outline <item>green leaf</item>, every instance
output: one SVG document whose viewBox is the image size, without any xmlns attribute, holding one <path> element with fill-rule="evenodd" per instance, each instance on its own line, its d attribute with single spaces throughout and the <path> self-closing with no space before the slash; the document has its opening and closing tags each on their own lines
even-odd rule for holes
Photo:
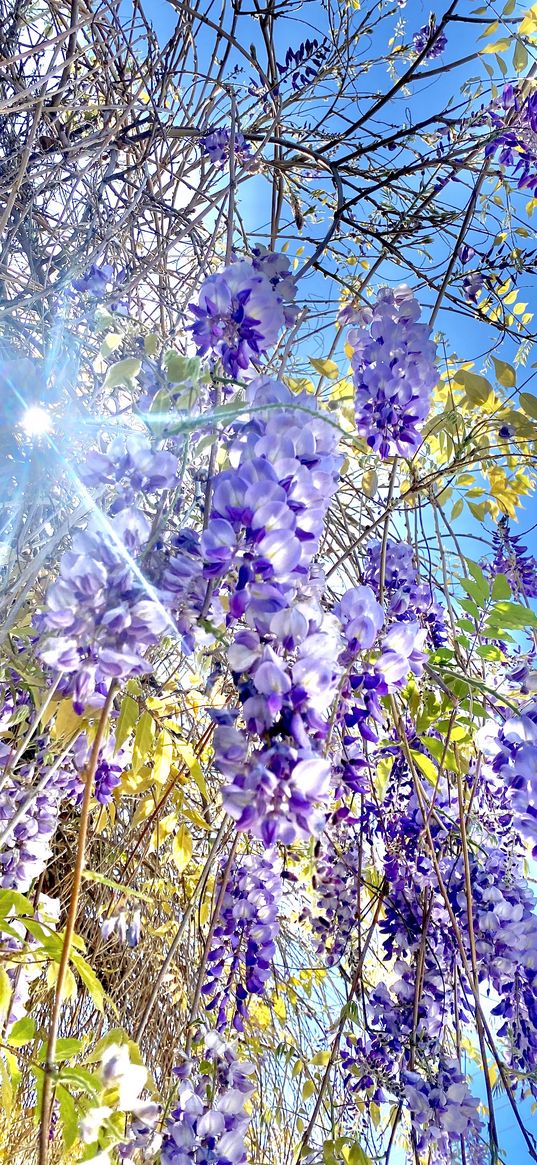
<svg viewBox="0 0 537 1165">
<path fill-rule="evenodd" d="M 154 357 L 157 354 L 159 346 L 159 338 L 157 334 L 151 333 L 144 337 L 144 353 L 150 357 Z"/>
<path fill-rule="evenodd" d="M 348 1165 L 371 1165 L 371 1160 L 356 1141 L 348 1150 L 347 1161 Z"/>
<path fill-rule="evenodd" d="M 464 502 L 462 498 L 458 498 L 455 503 L 452 510 L 451 517 L 451 521 L 455 520 L 459 517 L 463 510 L 464 506 Z"/>
<path fill-rule="evenodd" d="M 508 38 L 503 38 L 493 43 L 488 44 L 484 48 L 480 50 L 482 54 L 499 53 L 503 52 L 511 47 L 512 41 Z"/>
<path fill-rule="evenodd" d="M 16 917 L 34 914 L 34 907 L 30 900 L 16 890 L 0 890 L 0 917 L 5 917 L 13 911 Z"/>
<path fill-rule="evenodd" d="M 200 357 L 185 357 L 172 350 L 165 352 L 164 363 L 166 368 L 167 378 L 170 383 L 184 383 L 188 381 L 198 381 L 200 373 Z"/>
<path fill-rule="evenodd" d="M 339 379 L 339 369 L 337 364 L 333 360 L 326 358 L 319 359 L 310 357 L 309 362 L 319 374 L 333 380 Z"/>
<path fill-rule="evenodd" d="M 128 384 L 139 374 L 141 367 L 141 360 L 137 358 L 128 357 L 111 366 L 108 370 L 104 381 L 103 388 L 113 388 L 122 385 Z"/>
<path fill-rule="evenodd" d="M 479 610 L 474 602 L 470 599 L 461 599 L 459 602 L 460 607 L 474 619 L 479 621 L 480 614 Z"/>
<path fill-rule="evenodd" d="M 93 970 L 82 956 L 74 953 L 70 956 L 74 966 L 87 989 L 96 1009 L 102 1013 L 104 1012 L 104 1001 L 105 995 L 104 990 L 98 978 Z"/>
<path fill-rule="evenodd" d="M 478 605 L 484 601 L 488 596 L 488 586 L 483 594 L 483 590 L 475 579 L 462 578 L 460 581 L 463 588 L 476 602 Z"/>
<path fill-rule="evenodd" d="M 480 645 L 475 649 L 479 657 L 489 661 L 496 661 L 502 658 L 500 649 L 491 645 Z"/>
<path fill-rule="evenodd" d="M 130 695 L 125 695 L 122 701 L 115 731 L 115 752 L 117 753 L 136 725 L 139 709 L 137 702 Z"/>
<path fill-rule="evenodd" d="M 102 1081 L 99 1073 L 92 1072 L 85 1068 L 77 1065 L 71 1068 L 64 1068 L 60 1070 L 58 1078 L 63 1084 L 69 1084 L 90 1096 L 94 1101 L 98 1102 L 99 1100 L 102 1088 Z"/>
<path fill-rule="evenodd" d="M 101 346 L 100 353 L 104 358 L 107 358 L 122 344 L 124 337 L 121 333 L 111 332 L 105 338 Z"/>
<path fill-rule="evenodd" d="M 106 886 L 121 893 L 127 897 L 132 897 L 150 904 L 154 904 L 154 900 L 150 895 L 134 889 L 130 886 L 122 884 L 95 871 L 85 870 L 81 875 L 86 879 Z"/>
<path fill-rule="evenodd" d="M 414 762 L 429 783 L 436 784 L 437 780 L 437 770 L 435 765 L 431 759 L 420 752 L 416 750 L 411 749 L 410 752 Z"/>
<path fill-rule="evenodd" d="M 144 711 L 139 719 L 135 736 L 131 766 L 133 774 L 136 775 L 148 759 L 152 748 L 155 731 L 155 724 L 152 716 L 148 711 Z"/>
<path fill-rule="evenodd" d="M 54 1059 L 54 1063 L 64 1060 L 67 1060 L 76 1055 L 84 1045 L 84 1040 L 73 1038 L 59 1038 L 56 1043 Z M 39 1049 L 38 1058 L 40 1062 L 44 1062 L 46 1056 L 47 1046 L 44 1042 Z"/>
<path fill-rule="evenodd" d="M 97 1041 L 90 1055 L 84 1058 L 86 1063 L 100 1063 L 102 1057 L 102 1053 L 110 1046 L 115 1044 L 120 1045 L 131 1043 L 127 1034 L 123 1028 L 117 1027 L 109 1030 L 102 1038 Z"/>
<path fill-rule="evenodd" d="M 492 587 L 492 597 L 494 600 L 507 599 L 511 599 L 511 589 L 507 578 L 504 574 L 500 573 L 495 576 Z"/>
<path fill-rule="evenodd" d="M 492 390 L 492 386 L 486 378 L 482 376 L 465 369 L 459 369 L 454 377 L 455 383 L 462 386 L 469 401 L 473 404 L 477 404 L 484 403 L 487 399 Z"/>
<path fill-rule="evenodd" d="M 55 1092 L 55 1097 L 59 1105 L 60 1115 L 60 1122 L 63 1144 L 66 1150 L 70 1149 L 77 1139 L 78 1135 L 78 1115 L 76 1103 L 68 1091 L 62 1085 L 57 1084 Z"/>
<path fill-rule="evenodd" d="M 520 406 L 525 413 L 533 419 L 537 419 L 537 396 L 526 392 L 521 392 L 519 395 L 519 400 Z"/>
<path fill-rule="evenodd" d="M 489 588 L 489 583 L 481 567 L 476 563 L 469 559 L 466 559 L 466 564 L 470 572 L 475 580 L 479 585 L 485 598 L 488 594 Z"/>
<path fill-rule="evenodd" d="M 173 739 L 170 733 L 163 729 L 157 737 L 152 765 L 152 773 L 155 780 L 160 784 L 164 784 L 167 780 L 174 757 L 174 752 Z"/>
<path fill-rule="evenodd" d="M 496 605 L 489 619 L 489 625 L 493 624 L 500 629 L 504 627 L 515 629 L 522 629 L 528 627 L 537 627 L 537 616 L 533 611 L 521 604 L 504 601 L 500 601 Z"/>
<path fill-rule="evenodd" d="M 5 1018 L 9 1010 L 12 993 L 12 986 L 10 978 L 4 968 L 0 966 L 0 1017 Z"/>
<path fill-rule="evenodd" d="M 304 1083 L 302 1089 L 302 1098 L 306 1100 L 314 1094 L 316 1090 L 316 1086 L 314 1081 L 308 1078 Z"/>
<path fill-rule="evenodd" d="M 35 1019 L 29 1016 L 25 1016 L 14 1024 L 9 1033 L 8 1041 L 11 1046 L 18 1047 L 22 1047 L 34 1039 L 36 1028 Z"/>
<path fill-rule="evenodd" d="M 514 368 L 509 364 L 493 356 L 492 358 L 498 383 L 507 388 L 512 388 L 516 386 L 516 373 Z"/>
<path fill-rule="evenodd" d="M 513 56 L 513 67 L 516 73 L 525 73 L 527 69 L 529 61 L 528 51 L 521 39 L 517 38 Z"/>
</svg>

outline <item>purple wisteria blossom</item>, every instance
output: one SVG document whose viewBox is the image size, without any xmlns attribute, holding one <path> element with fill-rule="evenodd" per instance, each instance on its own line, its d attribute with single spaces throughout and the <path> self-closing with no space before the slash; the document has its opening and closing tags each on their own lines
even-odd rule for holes
<svg viewBox="0 0 537 1165">
<path fill-rule="evenodd" d="M 515 596 L 523 595 L 527 598 L 537 598 L 537 561 L 522 542 L 521 535 L 512 535 L 509 520 L 506 516 L 501 516 L 492 537 L 494 556 L 492 562 L 483 561 L 482 568 L 494 576 L 500 573 L 505 575 Z"/>
<path fill-rule="evenodd" d="M 316 845 L 313 887 L 315 894 L 315 911 L 306 911 L 315 937 L 317 953 L 324 954 L 327 966 L 335 966 L 345 954 L 350 939 L 357 922 L 360 884 L 359 838 L 353 825 L 343 820 L 334 824 L 330 832 L 326 831 Z"/>
<path fill-rule="evenodd" d="M 221 359 L 224 372 L 233 377 L 237 377 L 274 344 L 285 321 L 282 297 L 263 269 L 245 260 L 239 260 L 205 280 L 200 291 L 198 303 L 190 305 L 195 318 L 192 328 L 193 337 L 200 355 L 213 354 Z"/>
<path fill-rule="evenodd" d="M 512 168 L 518 189 L 528 189 L 534 193 L 537 188 L 537 93 L 533 92 L 526 95 L 513 85 L 506 85 L 500 97 L 489 106 L 486 117 L 493 128 L 493 136 L 485 148 L 485 157 L 496 155 L 500 164 Z"/>
<path fill-rule="evenodd" d="M 230 872 L 211 948 L 208 956 L 206 979 L 203 989 L 208 1011 L 217 1008 L 216 1025 L 220 1031 L 231 1021 L 237 1032 L 242 1032 L 248 1015 L 248 998 L 250 994 L 262 995 L 271 973 L 271 965 L 275 950 L 275 941 L 279 930 L 278 907 L 282 891 L 281 876 L 277 869 L 277 853 L 269 850 L 262 855 L 249 854 L 236 861 Z"/>
<path fill-rule="evenodd" d="M 200 139 L 200 145 L 202 152 L 209 160 L 213 164 L 223 167 L 229 160 L 232 138 L 231 130 L 226 127 L 212 127 Z M 252 160 L 251 147 L 241 132 L 236 129 L 233 140 L 234 151 L 237 162 L 242 166 L 249 166 Z"/>
<path fill-rule="evenodd" d="M 409 287 L 403 286 L 393 290 L 386 288 L 380 290 L 373 306 L 360 309 L 358 325 L 348 332 L 348 341 L 353 350 L 352 365 L 354 377 L 357 433 L 383 458 L 398 454 L 411 458 L 420 443 L 419 427 L 428 415 L 431 392 L 439 379 L 435 363 L 436 347 L 429 338 L 430 328 L 419 322 L 420 308 Z"/>
<path fill-rule="evenodd" d="M 447 46 L 447 36 L 441 31 L 435 38 L 436 28 L 436 17 L 432 12 L 429 17 L 428 24 L 421 27 L 413 36 L 413 46 L 417 54 L 421 54 L 427 48 L 426 59 L 433 59 L 441 55 L 445 50 Z M 434 42 L 430 44 L 434 36 Z"/>
<path fill-rule="evenodd" d="M 252 1094 L 254 1065 L 238 1060 L 234 1046 L 221 1038 L 217 1032 L 211 1031 L 205 1036 L 202 1056 L 198 1059 L 185 1061 L 176 1071 L 180 1081 L 177 1102 L 167 1123 L 161 1149 L 161 1165 L 243 1165 L 246 1161 L 245 1137 L 249 1122 L 249 1117 L 245 1107 Z"/>
<path fill-rule="evenodd" d="M 0 741 L 0 778 L 2 785 L 0 796 L 0 829 L 6 836 L 0 847 L 0 886 L 25 893 L 45 868 L 52 852 L 51 845 L 58 823 L 63 800 L 76 798 L 79 786 L 77 775 L 68 767 L 51 764 L 47 754 L 47 741 L 40 737 L 35 745 L 31 762 L 23 759 L 14 773 L 9 770 L 10 746 Z"/>
<path fill-rule="evenodd" d="M 520 715 L 509 718 L 501 727 L 493 722 L 489 722 L 477 733 L 476 742 L 490 762 L 492 772 L 502 788 L 507 791 L 515 826 L 521 836 L 531 841 L 537 853 L 537 702 L 533 701 L 523 709 Z"/>
<path fill-rule="evenodd" d="M 148 517 L 135 503 L 137 489 L 152 494 L 175 484 L 177 460 L 172 454 L 152 449 L 147 441 L 132 437 L 125 443 L 116 443 L 103 453 L 92 450 L 80 475 L 90 485 L 125 482 L 125 487 L 117 497 L 109 515 L 96 508 L 85 529 L 75 534 L 70 548 L 62 556 L 58 580 L 48 588 L 45 610 L 35 619 L 42 635 L 37 650 L 45 665 L 67 677 L 63 688 L 72 693 L 76 709 L 81 711 L 101 685 L 109 686 L 112 680 L 145 674 L 152 669 L 143 655 L 173 624 L 155 588 L 147 581 L 139 561 L 149 538 L 151 527 Z"/>
<path fill-rule="evenodd" d="M 404 542 L 398 542 L 388 539 L 385 547 L 384 566 L 384 597 L 387 604 L 388 614 L 400 620 L 418 622 L 427 632 L 431 646 L 435 649 L 442 646 L 447 640 L 444 609 L 435 601 L 429 583 L 420 583 L 413 559 L 414 552 L 412 546 Z M 380 587 L 382 544 L 379 540 L 368 544 L 364 575 L 364 579 L 378 594 Z"/>
</svg>

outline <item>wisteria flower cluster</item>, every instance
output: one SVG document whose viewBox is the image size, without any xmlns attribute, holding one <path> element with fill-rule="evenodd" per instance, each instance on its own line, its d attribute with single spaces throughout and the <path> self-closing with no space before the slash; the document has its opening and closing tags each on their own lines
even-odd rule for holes
<svg viewBox="0 0 537 1165">
<path fill-rule="evenodd" d="M 234 1028 L 239 1032 L 244 1031 L 244 1021 L 248 1016 L 247 1002 L 250 995 L 262 995 L 269 977 L 279 928 L 278 907 L 282 891 L 281 875 L 277 870 L 277 853 L 268 849 L 263 855 L 250 854 L 235 862 L 230 872 L 208 959 L 206 982 L 202 988 L 208 1011 L 217 1008 L 216 1021 L 217 1030 L 224 1030 L 230 1018 Z"/>
<path fill-rule="evenodd" d="M 255 408 L 253 419 L 239 427 L 228 452 L 234 468 L 222 472 L 215 478 L 210 519 L 200 541 L 192 536 L 171 559 L 164 582 L 177 606 L 199 586 L 200 575 L 210 582 L 214 594 L 225 593 L 229 624 L 242 620 L 227 654 L 248 734 L 234 726 L 231 712 L 217 726 L 214 741 L 216 762 L 229 781 L 223 789 L 224 805 L 241 829 L 248 829 L 269 844 L 312 831 L 321 820 L 314 806 L 327 795 L 331 768 L 319 752 L 319 743 L 327 729 L 327 716 L 337 680 L 338 629 L 324 616 L 317 597 L 318 575 L 312 561 L 318 548 L 329 501 L 336 484 L 339 465 L 336 433 L 306 397 L 296 397 L 282 384 L 261 378 L 249 386 L 249 401 Z M 248 735 L 262 744 L 247 760 Z"/>
<path fill-rule="evenodd" d="M 477 742 L 491 763 L 492 773 L 497 776 L 501 788 L 507 791 L 515 826 L 521 836 L 528 839 L 537 847 L 537 702 L 527 704 L 519 716 L 512 716 L 501 725 L 493 722 L 484 725 L 477 735 Z"/>
<path fill-rule="evenodd" d="M 203 154 L 207 156 L 212 164 L 223 166 L 228 162 L 232 145 L 232 137 L 231 130 L 226 127 L 212 127 L 200 139 L 200 144 Z M 252 157 L 250 144 L 239 130 L 235 130 L 233 138 L 233 147 L 236 158 L 240 165 L 247 166 L 251 164 Z"/>
<path fill-rule="evenodd" d="M 152 669 L 144 657 L 145 651 L 173 626 L 157 592 L 146 580 L 140 562 L 152 527 L 144 511 L 133 503 L 137 488 L 151 493 L 175 486 L 177 460 L 172 454 L 152 450 L 147 440 L 133 437 L 125 445 L 112 445 L 106 453 L 92 452 L 82 472 L 83 479 L 90 485 L 128 480 L 117 507 L 110 515 L 96 507 L 85 531 L 74 534 L 71 546 L 62 556 L 59 578 L 48 590 L 45 611 L 37 620 L 41 634 L 38 651 L 44 664 L 65 676 L 77 709 L 81 711 L 101 684 L 107 690 L 112 680 L 145 674 Z"/>
<path fill-rule="evenodd" d="M 289 261 L 285 256 L 268 253 L 251 263 L 246 260 L 239 260 L 206 279 L 201 288 L 198 301 L 190 306 L 196 320 L 192 326 L 192 334 L 200 355 L 212 354 L 220 359 L 225 373 L 235 379 L 275 343 L 286 319 L 285 301 L 294 298 L 294 287 L 288 273 Z"/>
<path fill-rule="evenodd" d="M 433 59 L 442 55 L 446 48 L 448 43 L 447 38 L 444 32 L 439 32 L 435 37 L 436 29 L 436 20 L 434 14 L 431 14 L 427 25 L 422 26 L 413 36 L 413 46 L 417 54 L 421 54 L 426 50 L 426 59 Z"/>
<path fill-rule="evenodd" d="M 492 157 L 496 155 L 501 165 L 511 167 L 518 188 L 534 192 L 537 187 L 537 93 L 533 92 L 525 95 L 516 86 L 506 85 L 499 97 L 490 106 L 487 111 L 488 122 L 493 126 L 493 136 L 485 148 L 485 157 Z"/>
<path fill-rule="evenodd" d="M 245 1107 L 253 1092 L 254 1064 L 238 1060 L 234 1046 L 213 1031 L 205 1034 L 202 1060 L 186 1060 L 175 1071 L 180 1081 L 178 1099 L 167 1125 L 162 1144 L 161 1155 L 162 1165 L 241 1165 L 246 1161 L 245 1137 L 250 1119 Z"/>
<path fill-rule="evenodd" d="M 354 380 L 357 433 L 383 458 L 395 455 L 412 456 L 419 444 L 419 427 L 427 417 L 431 393 L 439 378 L 435 364 L 436 350 L 426 325 L 419 322 L 420 307 L 409 288 L 404 286 L 393 290 L 384 287 L 378 294 L 374 304 L 358 310 L 356 325 L 349 331 L 347 339 L 353 353 L 351 359 Z"/>
<path fill-rule="evenodd" d="M 492 536 L 492 544 L 494 552 L 494 559 L 489 563 L 485 562 L 484 566 L 494 577 L 498 574 L 504 574 L 509 582 L 513 594 L 517 596 L 522 595 L 528 599 L 537 597 L 537 561 L 524 544 L 520 535 L 514 535 L 511 531 L 509 520 L 506 516 L 502 516 L 499 520 L 497 527 Z"/>
</svg>

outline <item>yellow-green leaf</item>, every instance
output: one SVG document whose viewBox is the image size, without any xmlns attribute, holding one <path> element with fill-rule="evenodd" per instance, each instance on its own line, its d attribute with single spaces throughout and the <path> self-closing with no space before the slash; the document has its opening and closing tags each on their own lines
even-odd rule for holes
<svg viewBox="0 0 537 1165">
<path fill-rule="evenodd" d="M 120 710 L 115 730 L 115 751 L 118 752 L 121 746 L 133 730 L 136 724 L 139 710 L 137 702 L 130 695 L 125 695 L 122 701 Z"/>
<path fill-rule="evenodd" d="M 503 38 L 493 43 L 486 45 L 481 51 L 482 54 L 489 53 L 500 53 L 510 48 L 512 41 L 508 38 Z"/>
<path fill-rule="evenodd" d="M 537 419 L 537 396 L 524 392 L 519 394 L 519 403 L 524 412 L 533 419 Z"/>
<path fill-rule="evenodd" d="M 461 369 L 455 374 L 454 379 L 457 384 L 462 386 L 469 401 L 473 404 L 480 404 L 485 402 L 493 388 L 487 379 L 466 369 Z"/>
<path fill-rule="evenodd" d="M 436 767 L 431 759 L 420 752 L 416 750 L 409 750 L 415 764 L 420 770 L 428 781 L 432 784 L 436 784 L 437 778 L 437 771 Z"/>
<path fill-rule="evenodd" d="M 140 717 L 136 730 L 131 767 L 134 775 L 136 775 L 147 760 L 152 747 L 155 729 L 154 720 L 150 713 L 145 710 Z"/>
<path fill-rule="evenodd" d="M 492 358 L 498 383 L 507 388 L 515 387 L 516 383 L 516 373 L 514 368 L 509 364 L 492 356 Z"/>
<path fill-rule="evenodd" d="M 518 73 L 524 72 L 525 74 L 529 61 L 528 52 L 522 40 L 517 39 L 515 46 L 513 57 L 513 68 Z"/>
<path fill-rule="evenodd" d="M 337 379 L 339 375 L 339 370 L 337 364 L 332 360 L 327 358 L 320 359 L 314 358 L 310 358 L 310 362 L 317 372 L 321 375 L 333 380 Z"/>
<path fill-rule="evenodd" d="M 0 966 L 0 1015 L 3 1019 L 7 1014 L 10 1004 L 12 992 L 12 985 L 8 975 L 4 968 Z"/>
<path fill-rule="evenodd" d="M 173 762 L 174 753 L 173 740 L 170 734 L 166 730 L 162 730 L 157 738 L 153 762 L 153 776 L 158 783 L 163 784 L 167 780 L 171 766 Z"/>
<path fill-rule="evenodd" d="M 369 499 L 375 497 L 378 487 L 378 476 L 374 469 L 369 469 L 364 472 L 362 479 L 362 490 Z"/>
<path fill-rule="evenodd" d="M 137 358 L 129 357 L 111 366 L 107 372 L 103 387 L 116 387 L 130 383 L 138 374 L 141 368 L 141 360 Z"/>
<path fill-rule="evenodd" d="M 193 843 L 191 835 L 186 825 L 182 824 L 174 837 L 172 845 L 172 854 L 174 862 L 179 872 L 182 873 L 186 868 L 192 856 L 193 850 Z"/>
</svg>

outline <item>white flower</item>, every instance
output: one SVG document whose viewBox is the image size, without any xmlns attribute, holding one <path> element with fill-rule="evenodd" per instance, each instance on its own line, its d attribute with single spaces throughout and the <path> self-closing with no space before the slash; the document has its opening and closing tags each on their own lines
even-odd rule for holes
<svg viewBox="0 0 537 1165">
<path fill-rule="evenodd" d="M 116 1087 L 119 1093 L 118 1104 L 119 1111 L 131 1111 L 140 1101 L 140 1093 L 146 1083 L 148 1074 L 146 1068 L 141 1065 L 131 1064 L 128 1045 L 112 1045 L 103 1052 L 101 1064 L 102 1079 L 106 1087 Z"/>
<path fill-rule="evenodd" d="M 95 1106 L 89 1110 L 79 1122 L 79 1132 L 82 1142 L 90 1145 L 97 1137 L 104 1121 L 111 1115 L 112 1109 L 108 1106 Z"/>
</svg>

